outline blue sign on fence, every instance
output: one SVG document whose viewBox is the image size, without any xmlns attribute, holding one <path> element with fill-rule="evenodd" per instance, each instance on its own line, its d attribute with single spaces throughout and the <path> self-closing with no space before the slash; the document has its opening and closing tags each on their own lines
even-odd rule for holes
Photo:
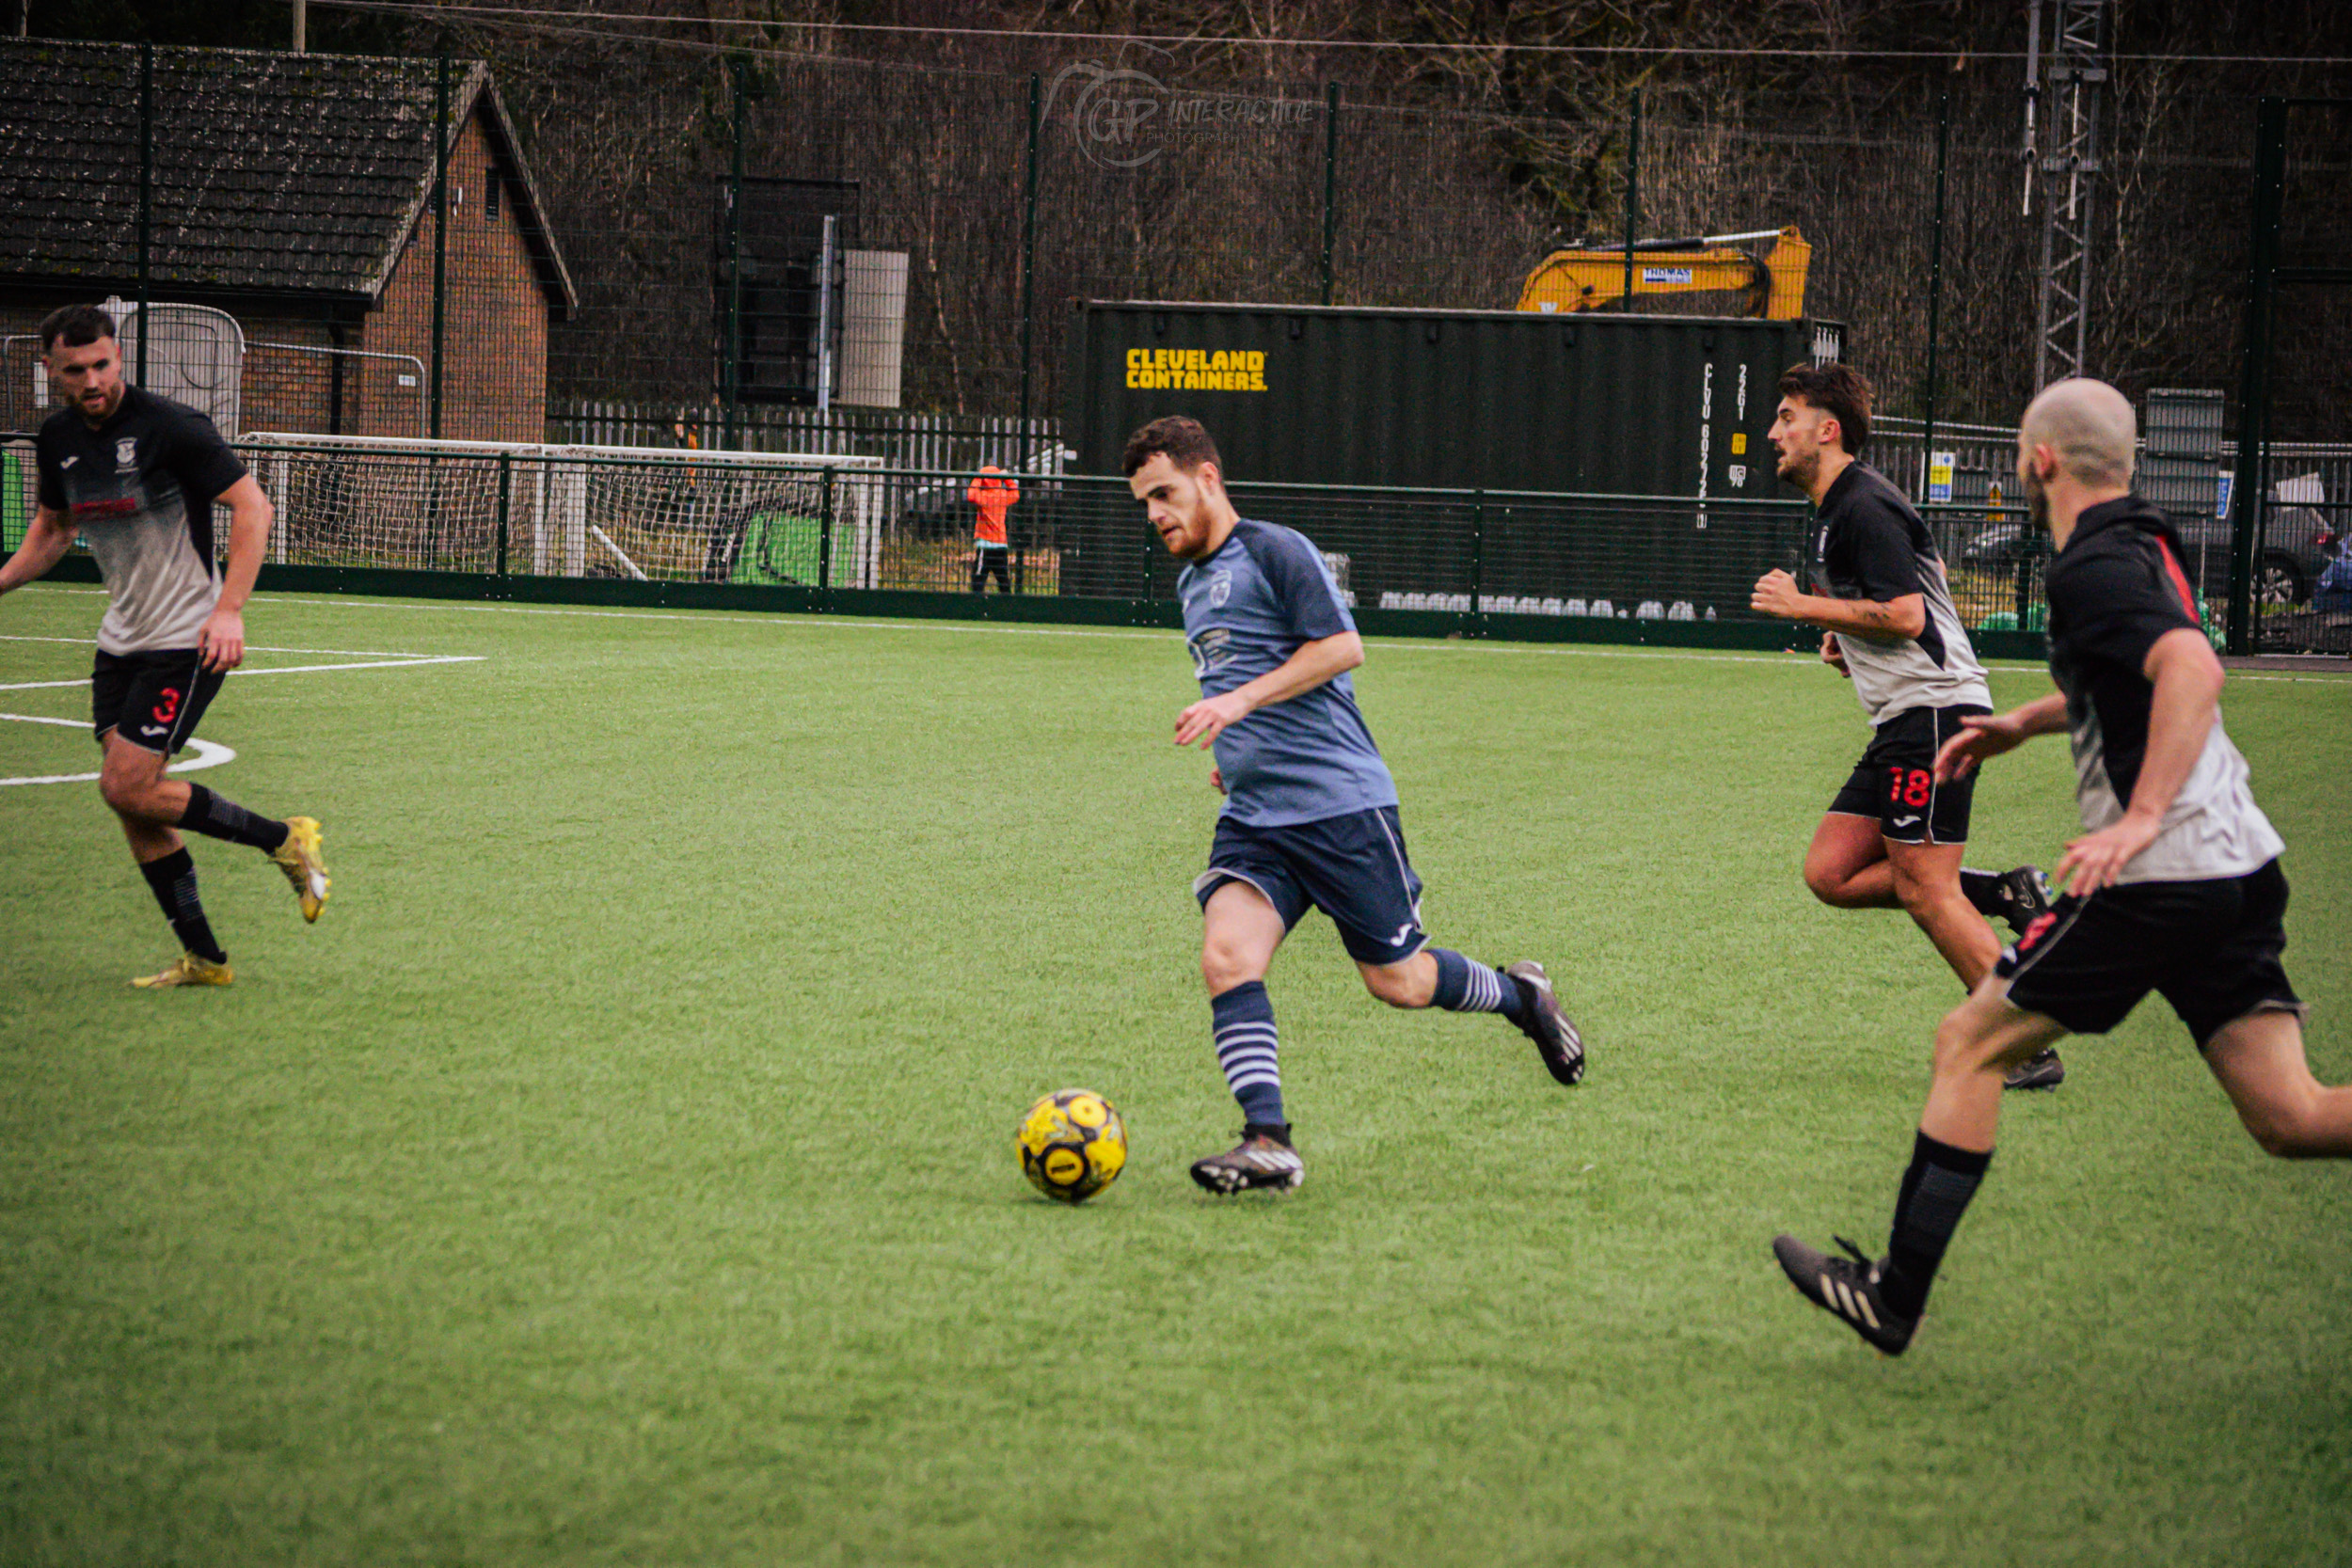
<svg viewBox="0 0 2352 1568">
<path fill-rule="evenodd" d="M 2216 521 L 2226 521 L 2229 516 L 2234 474 L 2226 470 L 2218 474 L 2216 509 Z"/>
<path fill-rule="evenodd" d="M 1930 453 L 1928 499 L 1931 502 L 1948 502 L 1952 499 L 1956 453 L 1952 451 L 1940 451 Z"/>
</svg>

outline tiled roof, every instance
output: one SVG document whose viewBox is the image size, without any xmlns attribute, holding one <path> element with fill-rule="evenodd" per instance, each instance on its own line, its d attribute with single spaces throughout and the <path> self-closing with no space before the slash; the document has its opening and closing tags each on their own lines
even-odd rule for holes
<svg viewBox="0 0 2352 1568">
<path fill-rule="evenodd" d="M 431 201 L 437 65 L 429 59 L 160 48 L 154 51 L 150 286 L 193 290 L 376 297 L 406 235 Z M 0 277 L 114 287 L 135 280 L 140 176 L 140 51 L 135 46 L 0 40 Z M 515 182 L 516 207 L 552 310 L 567 316 L 576 297 L 486 69 L 478 62 L 452 62 L 452 128 L 477 110 Z"/>
</svg>

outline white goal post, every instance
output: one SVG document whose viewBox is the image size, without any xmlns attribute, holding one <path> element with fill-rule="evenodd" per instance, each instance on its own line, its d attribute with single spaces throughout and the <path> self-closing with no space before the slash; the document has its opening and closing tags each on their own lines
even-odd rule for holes
<svg viewBox="0 0 2352 1568">
<path fill-rule="evenodd" d="M 719 452 L 637 448 L 262 433 L 233 442 L 278 512 L 270 559 L 280 562 L 477 571 L 555 577 L 622 576 L 644 579 L 755 582 L 866 588 L 878 582 L 884 510 L 880 458 L 834 454 Z"/>
</svg>

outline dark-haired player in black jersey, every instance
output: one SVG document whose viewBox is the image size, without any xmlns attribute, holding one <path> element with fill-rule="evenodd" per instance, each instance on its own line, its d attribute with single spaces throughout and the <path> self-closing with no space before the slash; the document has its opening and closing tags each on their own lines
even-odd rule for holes
<svg viewBox="0 0 2352 1568">
<path fill-rule="evenodd" d="M 1850 679 L 1875 735 L 1818 825 L 1803 868 L 1806 885 L 1822 902 L 1843 909 L 1899 908 L 1908 912 L 1967 989 L 1992 970 L 2001 944 L 1980 915 L 2000 915 L 2021 932 L 2048 904 L 2047 881 L 2030 865 L 1999 875 L 1967 869 L 1962 863 L 1970 824 L 1973 779 L 1935 780 L 1933 758 L 1967 718 L 1990 713 L 1990 689 L 1953 604 L 1937 550 L 1919 515 L 1884 477 L 1857 458 L 1868 437 L 1871 393 L 1867 381 L 1849 366 L 1793 366 L 1782 375 L 1772 434 L 1780 478 L 1804 491 L 1818 507 L 1816 570 L 1822 594 L 1807 594 L 1787 571 L 1769 572 L 1756 586 L 1751 604 L 1758 611 L 1824 627 L 1820 657 Z M 2051 1088 L 2063 1079 L 2063 1069 L 2053 1050 L 2019 1070 L 2013 1088 Z"/>
<path fill-rule="evenodd" d="M 1934 1042 L 1932 1083 L 1897 1203 L 1886 1257 L 1874 1259 L 1840 1238 L 1851 1258 L 1832 1257 L 1785 1235 L 1773 1249 L 1791 1284 L 1882 1351 L 1899 1354 L 1913 1338 L 1939 1262 L 1992 1158 L 2004 1073 L 2064 1034 L 2108 1032 L 2152 990 L 2169 1002 L 2255 1140 L 2276 1156 L 2352 1158 L 2352 1086 L 2321 1086 L 2306 1063 L 2300 1003 L 2281 966 L 2288 886 L 2278 862 L 2284 846 L 2250 795 L 2247 764 L 2225 734 L 2217 705 L 2224 675 L 2206 638 L 2182 564 L 2182 541 L 2160 511 L 2130 493 L 2136 427 L 2130 404 L 2105 383 L 2073 379 L 2045 389 L 2021 421 L 2019 472 L 2031 506 L 2058 546 L 2048 575 L 2050 664 L 2058 691 L 2005 715 L 1972 719 L 1935 759 L 1938 779 L 1955 780 L 2039 734 L 2070 734 L 2084 834 L 2069 843 L 2057 869 L 2066 892 L 2000 958 L 1994 974 L 1944 1021 Z"/>
<path fill-rule="evenodd" d="M 241 608 L 253 588 L 273 518 L 270 503 L 205 415 L 123 382 L 114 323 L 102 309 L 75 305 L 53 312 L 40 326 L 43 355 L 69 404 L 43 422 L 37 436 L 38 510 L 22 546 L 0 570 L 0 594 L 42 577 L 82 535 L 96 559 L 112 601 L 98 634 L 92 682 L 94 733 L 103 751 L 100 792 L 119 817 L 135 860 L 185 951 L 163 972 L 133 981 L 143 989 L 229 984 L 233 977 L 199 899 L 195 869 L 178 828 L 252 847 L 269 857 L 292 881 L 306 920 L 315 920 L 329 892 L 318 823 L 311 818 L 264 819 L 204 787 L 167 777 L 167 759 L 188 744 L 204 711 L 246 650 Z M 212 510 L 217 502 L 231 514 L 226 577 L 217 564 Z"/>
</svg>

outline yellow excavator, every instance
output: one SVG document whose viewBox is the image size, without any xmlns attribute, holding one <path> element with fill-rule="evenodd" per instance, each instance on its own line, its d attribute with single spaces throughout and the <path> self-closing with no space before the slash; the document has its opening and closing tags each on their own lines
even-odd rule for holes
<svg viewBox="0 0 2352 1568">
<path fill-rule="evenodd" d="M 1743 294 L 1741 315 L 1754 319 L 1792 320 L 1802 317 L 1810 246 L 1794 226 L 1778 230 L 1636 242 L 1632 246 L 1631 291 L 1633 295 L 1715 292 Z M 1595 310 L 1617 303 L 1627 294 L 1628 251 L 1626 246 L 1579 245 L 1552 252 L 1526 277 L 1517 309 L 1548 313 Z M 1758 257 L 1733 246 L 1767 239 L 1774 243 Z"/>
</svg>

